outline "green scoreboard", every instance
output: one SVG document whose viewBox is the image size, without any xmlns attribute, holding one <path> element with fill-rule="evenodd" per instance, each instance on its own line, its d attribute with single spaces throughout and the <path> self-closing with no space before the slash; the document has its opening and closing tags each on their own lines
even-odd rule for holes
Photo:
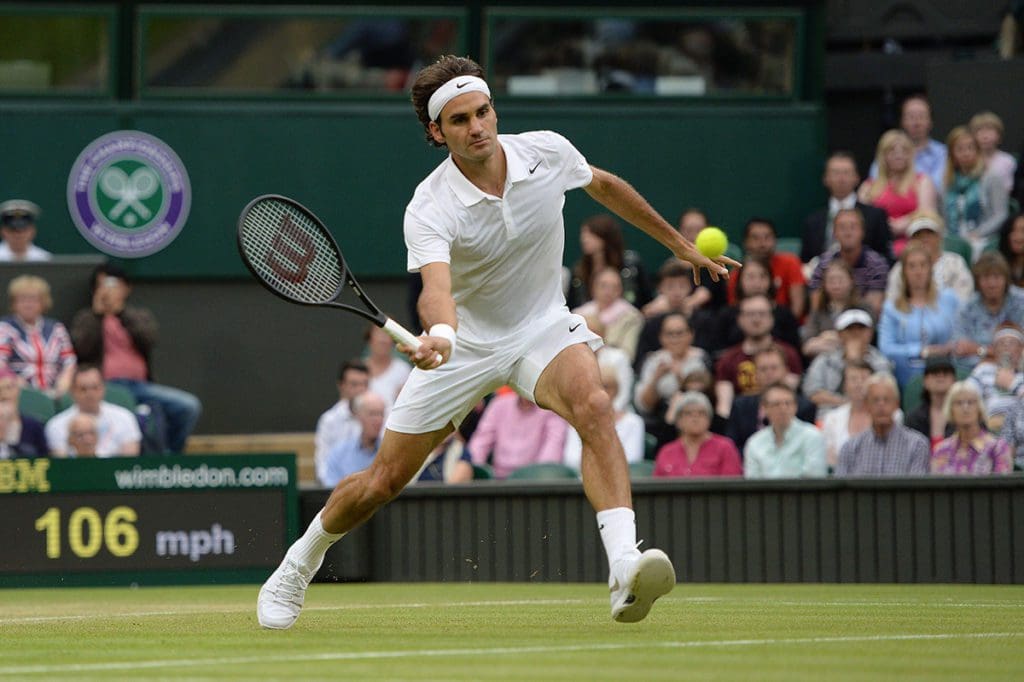
<svg viewBox="0 0 1024 682">
<path fill-rule="evenodd" d="M 274 454 L 90 459 L 28 459 L 0 460 L 0 587 L 29 586 L 251 582 L 263 580 L 276 567 L 296 533 L 298 511 L 295 456 Z"/>
</svg>

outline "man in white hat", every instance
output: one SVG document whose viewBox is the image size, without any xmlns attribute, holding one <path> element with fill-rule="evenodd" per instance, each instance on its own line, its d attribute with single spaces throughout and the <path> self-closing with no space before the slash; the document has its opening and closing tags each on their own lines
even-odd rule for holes
<svg viewBox="0 0 1024 682">
<path fill-rule="evenodd" d="M 933 278 L 939 290 L 951 289 L 963 305 L 967 303 L 974 291 L 974 281 L 968 264 L 960 254 L 943 250 L 945 231 L 943 219 L 935 213 L 923 211 L 917 213 L 908 226 L 907 235 L 911 242 L 919 244 L 924 247 L 932 262 Z M 889 273 L 885 299 L 895 302 L 899 296 L 901 285 L 902 262 L 897 261 Z"/>
<path fill-rule="evenodd" d="M 9 200 L 0 204 L 0 235 L 3 239 L 0 243 L 0 262 L 38 262 L 49 261 L 52 257 L 51 253 L 33 244 L 36 233 L 36 221 L 41 211 L 35 203 L 25 200 Z"/>
</svg>

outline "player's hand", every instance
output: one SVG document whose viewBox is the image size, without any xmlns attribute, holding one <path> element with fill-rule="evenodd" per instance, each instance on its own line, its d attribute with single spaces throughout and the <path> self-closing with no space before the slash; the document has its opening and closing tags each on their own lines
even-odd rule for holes
<svg viewBox="0 0 1024 682">
<path fill-rule="evenodd" d="M 418 349 L 414 349 L 410 346 L 405 344 L 398 344 L 397 349 L 406 355 L 415 367 L 426 370 L 437 368 L 449 360 L 451 352 L 451 347 L 448 340 L 440 337 L 421 335 L 419 338 L 421 345 Z"/>
<path fill-rule="evenodd" d="M 700 285 L 701 269 L 703 268 L 708 270 L 712 280 L 717 282 L 721 278 L 728 278 L 728 267 L 742 267 L 741 263 L 726 256 L 720 256 L 714 259 L 709 258 L 700 253 L 694 244 L 684 240 L 683 244 L 674 251 L 675 256 L 681 260 L 688 262 L 693 266 L 693 280 L 696 285 Z"/>
</svg>

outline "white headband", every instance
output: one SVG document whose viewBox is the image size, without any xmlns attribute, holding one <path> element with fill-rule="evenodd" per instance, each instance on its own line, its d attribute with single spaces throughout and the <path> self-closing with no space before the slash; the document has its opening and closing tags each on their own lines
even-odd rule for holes
<svg viewBox="0 0 1024 682">
<path fill-rule="evenodd" d="M 490 91 L 486 82 L 478 77 L 466 75 L 457 77 L 450 80 L 437 89 L 430 98 L 428 104 L 428 113 L 431 121 L 436 121 L 447 103 L 457 96 L 471 92 L 482 92 L 490 98 Z"/>
</svg>

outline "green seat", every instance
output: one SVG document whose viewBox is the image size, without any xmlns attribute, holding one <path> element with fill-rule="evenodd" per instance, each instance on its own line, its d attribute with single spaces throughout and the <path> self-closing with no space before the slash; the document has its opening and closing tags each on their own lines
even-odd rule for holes
<svg viewBox="0 0 1024 682">
<path fill-rule="evenodd" d="M 576 470 L 563 464 L 555 463 L 542 463 L 540 464 L 528 465 L 515 470 L 508 476 L 509 480 L 515 479 L 524 480 L 561 480 L 570 479 L 577 480 L 579 476 Z"/>
<path fill-rule="evenodd" d="M 799 256 L 802 248 L 802 242 L 801 238 L 785 237 L 781 237 L 777 239 L 776 248 L 776 252 L 788 253 Z"/>
<path fill-rule="evenodd" d="M 1000 239 L 999 235 L 995 235 L 988 241 L 983 249 L 983 252 L 995 252 L 999 250 L 999 243 Z"/>
<path fill-rule="evenodd" d="M 56 406 L 55 401 L 44 393 L 31 387 L 23 387 L 20 392 L 18 408 L 19 412 L 35 419 L 41 422 L 45 422 L 53 416 L 56 412 Z"/>
<path fill-rule="evenodd" d="M 973 257 L 971 245 L 967 241 L 956 235 L 947 234 L 945 238 L 943 247 L 945 251 L 950 251 L 958 254 L 962 256 L 968 265 L 972 265 Z"/>
<path fill-rule="evenodd" d="M 903 388 L 901 404 L 904 414 L 908 415 L 916 409 L 920 405 L 923 385 L 923 375 L 918 374 L 911 377 Z"/>
<path fill-rule="evenodd" d="M 734 243 L 730 242 L 727 247 L 724 255 L 734 260 L 742 262 L 743 258 L 743 252 L 740 246 Z"/>
<path fill-rule="evenodd" d="M 652 477 L 654 471 L 655 463 L 650 460 L 642 460 L 642 461 L 630 463 L 629 465 L 630 479 Z"/>
<path fill-rule="evenodd" d="M 645 455 L 645 459 L 653 461 L 656 457 L 658 448 L 658 442 L 657 437 L 650 433 L 644 433 Z"/>
<path fill-rule="evenodd" d="M 488 480 L 494 478 L 493 471 L 490 467 L 484 464 L 472 464 L 473 472 L 473 480 Z"/>
<path fill-rule="evenodd" d="M 127 388 L 117 384 L 113 384 L 108 382 L 105 386 L 105 392 L 104 401 L 121 406 L 132 411 L 135 410 L 138 404 L 133 395 Z M 57 400 L 57 406 L 58 410 L 63 410 L 68 408 L 72 405 L 73 401 L 69 394 L 66 394 Z"/>
</svg>

